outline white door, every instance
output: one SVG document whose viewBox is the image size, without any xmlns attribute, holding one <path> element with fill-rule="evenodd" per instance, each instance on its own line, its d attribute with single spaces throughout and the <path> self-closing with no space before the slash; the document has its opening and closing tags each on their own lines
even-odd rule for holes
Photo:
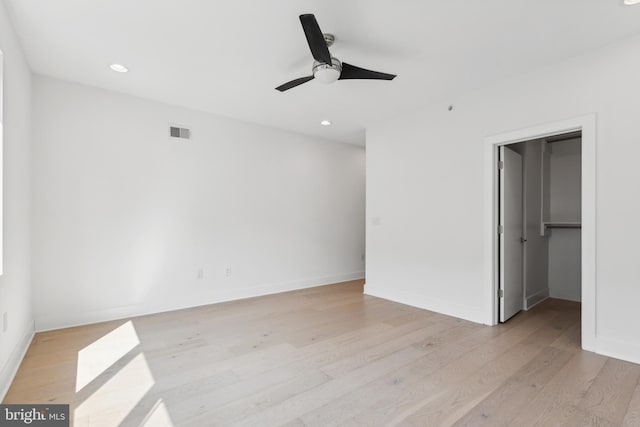
<svg viewBox="0 0 640 427">
<path fill-rule="evenodd" d="M 500 146 L 500 152 L 501 167 L 500 172 L 500 280 L 499 288 L 500 292 L 500 321 L 504 322 L 516 314 L 523 308 L 523 243 L 522 239 L 523 219 L 522 156 L 506 146 Z"/>
</svg>

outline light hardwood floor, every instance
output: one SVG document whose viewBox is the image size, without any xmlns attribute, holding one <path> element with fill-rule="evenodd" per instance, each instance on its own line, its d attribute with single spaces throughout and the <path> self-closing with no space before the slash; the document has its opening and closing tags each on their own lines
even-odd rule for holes
<svg viewBox="0 0 640 427">
<path fill-rule="evenodd" d="M 499 326 L 489 327 L 363 295 L 361 280 L 294 292 L 37 334 L 4 403 L 70 403 L 75 426 L 151 425 L 290 426 L 449 426 L 640 426 L 640 366 L 580 350 L 579 304 L 551 299 Z"/>
</svg>

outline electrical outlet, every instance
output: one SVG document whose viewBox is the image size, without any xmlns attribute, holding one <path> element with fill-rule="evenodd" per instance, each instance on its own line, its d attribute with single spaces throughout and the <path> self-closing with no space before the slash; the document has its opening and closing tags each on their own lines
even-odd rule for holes
<svg viewBox="0 0 640 427">
<path fill-rule="evenodd" d="M 2 328 L 3 332 L 6 332 L 8 328 L 8 313 L 6 312 L 4 312 L 2 318 Z"/>
<path fill-rule="evenodd" d="M 230 277 L 231 275 L 231 268 L 229 267 L 227 267 L 225 271 L 225 275 L 226 277 Z"/>
<path fill-rule="evenodd" d="M 202 280 L 204 277 L 204 270 L 201 266 L 197 271 L 197 278 L 198 280 Z"/>
</svg>

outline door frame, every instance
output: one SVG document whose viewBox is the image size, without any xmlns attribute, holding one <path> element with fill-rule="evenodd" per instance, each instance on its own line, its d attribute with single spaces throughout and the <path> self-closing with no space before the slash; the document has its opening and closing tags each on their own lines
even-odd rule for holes
<svg viewBox="0 0 640 427">
<path fill-rule="evenodd" d="M 582 131 L 581 186 L 582 201 L 581 206 L 582 213 L 581 246 L 582 300 L 581 321 L 582 349 L 595 351 L 596 343 L 596 167 L 596 114 L 591 114 L 569 119 L 530 127 L 489 136 L 484 139 L 484 195 L 485 205 L 484 234 L 485 271 L 484 286 L 486 293 L 486 324 L 495 325 L 499 323 L 499 306 L 497 297 L 499 272 L 498 233 L 498 171 L 497 166 L 499 146 L 543 138 L 559 134 Z"/>
</svg>

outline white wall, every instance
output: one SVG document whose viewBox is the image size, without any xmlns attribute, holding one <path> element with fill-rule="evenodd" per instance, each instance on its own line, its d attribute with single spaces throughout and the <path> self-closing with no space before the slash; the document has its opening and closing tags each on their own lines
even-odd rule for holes
<svg viewBox="0 0 640 427">
<path fill-rule="evenodd" d="M 38 76 L 34 78 L 34 237 L 33 272 L 36 326 L 39 330 L 265 294 L 363 277 L 365 155 L 362 147 L 339 144 L 183 109 L 102 90 Z M 193 141 L 177 142 L 168 139 L 169 123 L 192 126 Z"/>
<path fill-rule="evenodd" d="M 4 150 L 3 154 L 4 192 L 3 220 L 4 236 L 4 265 L 3 274 L 0 278 L 0 399 L 1 401 L 16 370 L 33 332 L 31 304 L 29 245 L 30 241 L 29 221 L 30 217 L 30 128 L 31 74 L 8 18 L 3 2 L 0 2 L 0 49 L 3 53 L 4 77 L 3 109 L 4 113 Z M 7 332 L 2 331 L 2 313 L 7 313 Z"/>
<path fill-rule="evenodd" d="M 550 221 L 580 222 L 581 216 L 581 145 L 579 140 L 557 142 L 547 145 L 550 150 L 549 165 L 549 178 L 550 186 L 549 203 Z M 554 228 L 549 231 L 548 235 L 549 257 L 549 270 L 548 275 L 550 297 L 577 301 L 581 301 L 581 232 L 580 228 L 564 229 Z"/>
<path fill-rule="evenodd" d="M 371 127 L 367 131 L 367 293 L 482 322 L 490 311 L 485 299 L 483 251 L 483 214 L 487 200 L 483 200 L 483 141 L 487 136 L 593 113 L 597 113 L 597 348 L 599 352 L 640 363 L 640 324 L 637 320 L 637 307 L 640 300 L 640 271 L 635 244 L 640 238 L 640 229 L 631 226 L 640 216 L 640 199 L 631 196 L 630 183 L 640 182 L 637 160 L 640 156 L 640 129 L 637 125 L 640 97 L 629 95 L 640 91 L 640 80 L 627 77 L 640 73 L 640 38 L 636 37 L 461 97 L 431 106 L 407 116 Z M 447 109 L 449 102 L 456 105 L 452 112 Z"/>
</svg>

